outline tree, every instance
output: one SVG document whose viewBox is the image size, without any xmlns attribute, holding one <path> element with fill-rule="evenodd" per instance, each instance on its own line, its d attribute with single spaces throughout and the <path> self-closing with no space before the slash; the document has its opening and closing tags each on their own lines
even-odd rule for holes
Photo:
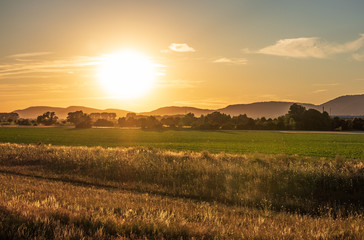
<svg viewBox="0 0 364 240">
<path fill-rule="evenodd" d="M 45 126 L 49 126 L 55 124 L 57 122 L 58 118 L 55 114 L 55 112 L 48 112 L 44 113 L 44 114 L 37 117 L 37 123 L 40 124 L 44 124 Z"/>
<path fill-rule="evenodd" d="M 18 119 L 17 122 L 18 126 L 19 125 L 31 126 L 32 125 L 30 120 L 28 119 Z"/>
<path fill-rule="evenodd" d="M 126 118 L 124 117 L 122 117 L 118 119 L 118 125 L 121 127 L 123 127 L 127 126 L 126 123 Z"/>
<path fill-rule="evenodd" d="M 331 128 L 331 120 L 329 116 L 326 112 L 322 113 L 314 109 L 310 109 L 306 111 L 305 111 L 303 115 L 303 129 L 306 130 L 330 130 Z"/>
<path fill-rule="evenodd" d="M 132 118 L 136 118 L 136 113 L 130 112 L 129 111 L 126 115 L 126 119 Z"/>
<path fill-rule="evenodd" d="M 115 114 L 117 113 L 112 113 L 104 112 L 100 114 L 100 118 L 106 120 L 111 121 L 115 121 L 117 115 Z"/>
<path fill-rule="evenodd" d="M 136 127 L 141 124 L 139 122 L 138 120 L 139 119 L 137 119 L 132 116 L 133 117 L 127 117 L 126 120 L 126 126 L 131 127 Z"/>
<path fill-rule="evenodd" d="M 164 126 L 165 125 L 173 129 L 177 128 L 178 125 L 180 121 L 180 117 L 176 117 L 171 116 L 161 119 L 161 122 Z"/>
<path fill-rule="evenodd" d="M 142 118 L 141 121 L 141 128 L 143 129 L 147 129 L 151 130 L 156 129 L 160 129 L 162 128 L 162 124 L 153 116 L 150 116 L 146 118 Z"/>
<path fill-rule="evenodd" d="M 82 111 L 75 111 L 77 112 L 72 112 L 68 113 L 67 121 L 72 123 L 74 124 L 76 128 L 91 128 L 92 126 L 92 124 L 91 117 L 87 114 Z"/>
<path fill-rule="evenodd" d="M 291 105 L 289 109 L 288 113 L 295 121 L 300 120 L 301 120 L 303 115 L 306 110 L 306 108 L 302 106 L 297 104 L 298 103 L 295 103 Z"/>
<path fill-rule="evenodd" d="M 0 122 L 10 122 L 8 123 L 15 121 L 19 119 L 19 117 L 18 113 L 17 113 L 11 112 L 13 113 L 0 113 Z"/>
<path fill-rule="evenodd" d="M 204 118 L 204 120 L 200 126 L 200 129 L 207 130 L 217 130 L 221 128 L 222 126 L 223 125 L 228 123 L 231 119 L 230 115 L 228 115 L 218 112 L 214 112 L 209 114 Z"/>
<path fill-rule="evenodd" d="M 101 119 L 101 113 L 90 113 L 89 115 L 93 121 L 98 121 L 96 120 Z"/>
<path fill-rule="evenodd" d="M 302 106 L 295 103 L 291 105 L 289 109 L 288 116 L 294 120 L 295 124 L 295 129 L 302 129 L 302 126 L 303 116 L 306 111 L 306 108 Z"/>
<path fill-rule="evenodd" d="M 353 123 L 352 121 L 352 126 L 354 130 L 364 130 L 364 119 L 360 118 L 354 118 Z"/>
<path fill-rule="evenodd" d="M 250 130 L 255 128 L 255 123 L 254 119 L 250 118 L 245 114 L 241 115 L 233 117 L 233 122 L 235 123 L 236 127 L 236 129 L 241 130 Z"/>
<path fill-rule="evenodd" d="M 197 119 L 194 115 L 193 113 L 190 113 L 186 114 L 183 118 L 182 116 L 181 122 L 183 126 L 192 126 L 193 124 Z"/>
<path fill-rule="evenodd" d="M 277 121 L 276 125 L 278 130 L 282 130 L 286 129 L 285 122 L 285 116 L 281 116 L 277 118 Z"/>
<path fill-rule="evenodd" d="M 97 126 L 110 127 L 114 126 L 114 123 L 111 121 L 104 119 L 99 119 L 92 125 Z"/>
</svg>

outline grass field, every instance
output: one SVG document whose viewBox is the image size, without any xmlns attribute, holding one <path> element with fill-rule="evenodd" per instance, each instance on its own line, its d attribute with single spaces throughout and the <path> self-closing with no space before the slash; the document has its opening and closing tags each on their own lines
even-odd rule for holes
<svg viewBox="0 0 364 240">
<path fill-rule="evenodd" d="M 131 148 L 72 147 L 41 145 L 0 144 L 0 239 L 209 239 L 364 239 L 364 165 L 362 161 L 346 161 L 339 157 L 330 160 L 299 156 L 252 154 L 237 155 L 184 152 L 177 152 L 139 147 Z"/>
<path fill-rule="evenodd" d="M 0 142 L 21 143 L 32 143 L 36 144 L 40 142 L 45 144 L 75 146 L 127 147 L 140 146 L 183 151 L 207 151 L 213 153 L 250 153 L 281 154 L 317 157 L 333 158 L 340 156 L 351 160 L 358 159 L 364 159 L 364 135 L 360 134 L 311 133 L 291 133 L 260 131 L 151 131 L 116 129 L 88 129 L 78 130 L 70 128 L 8 128 L 4 127 L 0 129 Z"/>
<path fill-rule="evenodd" d="M 356 134 L 272 132 L 264 131 L 151 131 L 115 129 L 29 128 L 5 128 L 0 129 L 0 163 L 0 239 L 364 239 L 364 135 Z"/>
</svg>

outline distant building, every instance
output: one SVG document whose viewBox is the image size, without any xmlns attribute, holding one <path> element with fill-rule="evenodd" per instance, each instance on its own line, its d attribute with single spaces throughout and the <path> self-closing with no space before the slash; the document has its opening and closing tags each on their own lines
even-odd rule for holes
<svg viewBox="0 0 364 240">
<path fill-rule="evenodd" d="M 13 121 L 18 120 L 19 116 L 17 113 L 0 113 L 0 122 L 9 122 Z"/>
</svg>

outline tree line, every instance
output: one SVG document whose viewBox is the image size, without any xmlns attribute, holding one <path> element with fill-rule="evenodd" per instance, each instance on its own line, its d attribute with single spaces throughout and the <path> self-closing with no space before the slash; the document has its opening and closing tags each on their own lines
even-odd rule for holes
<svg viewBox="0 0 364 240">
<path fill-rule="evenodd" d="M 104 118 L 99 118 L 93 124 L 90 115 L 85 114 L 80 111 L 70 113 L 67 119 L 77 127 L 106 126 L 133 127 L 144 129 L 149 129 L 153 130 L 166 128 L 171 129 L 187 129 L 185 128 L 200 130 L 314 130 L 318 131 L 337 130 L 364 130 L 364 118 L 344 119 L 337 117 L 330 117 L 328 113 L 324 111 L 323 112 L 313 109 L 309 109 L 297 104 L 292 104 L 287 114 L 274 119 L 265 117 L 254 119 L 249 117 L 245 114 L 231 117 L 232 116 L 219 112 L 215 112 L 197 117 L 192 112 L 185 115 L 177 116 L 168 116 L 164 117 L 158 116 L 144 116 L 133 113 L 129 113 L 124 117 L 116 119 L 114 115 L 104 115 Z"/>
<path fill-rule="evenodd" d="M 58 118 L 54 112 L 47 112 L 37 117 L 36 121 L 25 119 L 19 119 L 15 120 L 18 125 L 43 125 L 48 126 L 57 124 L 60 125 L 73 125 L 77 128 L 91 128 L 92 126 L 107 127 L 122 127 L 137 128 L 155 130 L 167 128 L 168 129 L 185 129 L 208 130 L 312 130 L 317 131 L 340 130 L 364 130 L 364 118 L 345 119 L 337 117 L 330 117 L 328 113 L 324 111 L 323 112 L 313 109 L 309 109 L 297 104 L 291 105 L 287 114 L 276 118 L 265 118 L 265 117 L 254 119 L 249 117 L 245 114 L 231 117 L 232 116 L 219 112 L 215 112 L 197 117 L 192 112 L 185 115 L 169 116 L 162 117 L 160 116 L 149 116 L 137 115 L 134 113 L 128 113 L 126 117 L 116 118 L 116 113 L 96 113 L 86 114 L 81 111 L 69 112 L 66 121 L 58 122 Z"/>
</svg>

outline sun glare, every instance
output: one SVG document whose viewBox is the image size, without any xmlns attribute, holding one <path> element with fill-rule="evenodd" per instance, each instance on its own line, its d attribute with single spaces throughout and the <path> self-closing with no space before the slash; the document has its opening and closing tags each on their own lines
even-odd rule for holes
<svg viewBox="0 0 364 240">
<path fill-rule="evenodd" d="M 102 60 L 99 70 L 99 80 L 101 85 L 114 97 L 127 99 L 140 97 L 147 93 L 150 88 L 152 87 L 156 73 L 155 72 L 155 64 L 149 60 L 149 58 L 137 52 L 129 50 L 126 50 L 109 55 L 105 55 Z"/>
</svg>

